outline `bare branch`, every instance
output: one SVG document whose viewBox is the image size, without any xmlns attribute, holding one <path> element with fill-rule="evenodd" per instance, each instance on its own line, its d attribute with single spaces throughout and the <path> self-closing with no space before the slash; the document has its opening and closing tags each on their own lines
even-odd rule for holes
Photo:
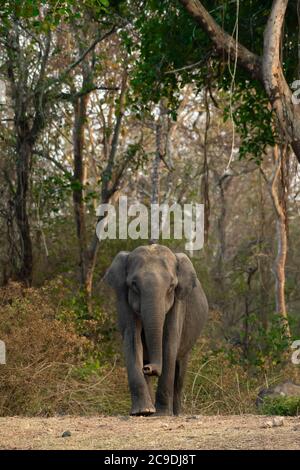
<svg viewBox="0 0 300 470">
<path fill-rule="evenodd" d="M 47 160 L 51 162 L 59 169 L 69 178 L 72 178 L 72 174 L 65 168 L 63 164 L 62 164 L 54 158 L 49 155 L 49 154 L 37 151 L 34 152 L 34 153 Z"/>
<path fill-rule="evenodd" d="M 51 82 L 50 85 L 52 85 L 62 81 L 73 69 L 77 67 L 96 46 L 96 45 L 104 40 L 114 33 L 116 30 L 116 25 L 113 25 L 113 27 L 102 35 L 101 36 L 97 36 L 95 39 L 87 49 L 80 55 L 78 59 L 69 65 L 66 70 L 61 73 L 59 77 Z"/>
<path fill-rule="evenodd" d="M 58 96 L 59 99 L 67 100 L 71 101 L 84 96 L 94 91 L 100 90 L 107 91 L 119 91 L 119 87 L 115 87 L 97 86 L 95 85 L 81 90 L 78 92 L 73 94 L 71 93 L 60 93 Z"/>
</svg>

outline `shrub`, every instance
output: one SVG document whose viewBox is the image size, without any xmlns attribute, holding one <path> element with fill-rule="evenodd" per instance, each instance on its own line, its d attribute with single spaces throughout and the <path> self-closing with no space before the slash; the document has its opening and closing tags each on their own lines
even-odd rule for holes
<svg viewBox="0 0 300 470">
<path fill-rule="evenodd" d="M 126 383 L 125 369 L 118 362 L 117 355 L 113 362 L 94 359 L 98 352 L 92 342 L 84 336 L 79 335 L 74 324 L 57 319 L 61 308 L 61 297 L 57 291 L 54 303 L 53 290 L 62 290 L 61 285 L 52 287 L 52 289 L 23 289 L 20 285 L 13 283 L 5 288 L 0 289 L 0 306 L 1 310 L 0 337 L 6 344 L 7 354 L 7 365 L 0 365 L 0 415 L 52 415 L 57 413 L 64 414 L 83 414 L 126 412 L 129 405 Z M 115 393 L 123 397 L 114 400 Z"/>
<path fill-rule="evenodd" d="M 300 397 L 292 397 L 294 396 L 288 397 L 280 396 L 278 397 L 265 397 L 261 406 L 261 413 L 264 414 L 269 415 L 292 416 L 298 416 L 300 413 Z"/>
</svg>

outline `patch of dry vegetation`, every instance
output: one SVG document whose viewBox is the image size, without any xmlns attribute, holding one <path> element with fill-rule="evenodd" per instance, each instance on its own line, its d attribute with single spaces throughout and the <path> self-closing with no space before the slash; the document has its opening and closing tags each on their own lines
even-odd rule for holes
<svg viewBox="0 0 300 470">
<path fill-rule="evenodd" d="M 29 415 L 44 415 L 72 413 L 91 413 L 107 411 L 112 411 L 114 405 L 110 402 L 116 388 L 114 381 L 118 383 L 118 393 L 122 394 L 122 387 L 126 389 L 125 371 L 119 370 L 116 378 L 114 374 L 114 369 L 109 361 L 105 364 L 99 365 L 97 373 L 87 367 L 87 360 L 94 354 L 94 344 L 84 336 L 78 334 L 73 323 L 57 319 L 60 309 L 59 297 L 53 302 L 53 292 L 43 288 L 23 290 L 18 284 L 12 283 L 0 290 L 1 319 L 0 326 L 0 338 L 5 342 L 7 350 L 7 364 L 0 366 L 0 412 L 1 416 L 18 414 Z"/>
</svg>

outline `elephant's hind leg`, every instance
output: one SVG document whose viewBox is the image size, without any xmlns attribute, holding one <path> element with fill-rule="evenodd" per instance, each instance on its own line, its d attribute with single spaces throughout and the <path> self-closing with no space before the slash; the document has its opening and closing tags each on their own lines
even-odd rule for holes
<svg viewBox="0 0 300 470">
<path fill-rule="evenodd" d="M 185 376 L 187 367 L 188 359 L 188 355 L 187 355 L 182 358 L 176 360 L 175 373 L 174 388 L 173 405 L 173 409 L 174 415 L 179 415 L 181 411 L 181 398 L 184 381 Z"/>
</svg>

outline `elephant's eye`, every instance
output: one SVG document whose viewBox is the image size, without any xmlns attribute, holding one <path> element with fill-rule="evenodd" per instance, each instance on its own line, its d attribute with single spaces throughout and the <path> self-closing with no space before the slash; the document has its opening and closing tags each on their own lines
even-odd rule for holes
<svg viewBox="0 0 300 470">
<path fill-rule="evenodd" d="M 136 293 L 137 294 L 139 294 L 139 291 L 136 281 L 134 281 L 131 283 L 131 287 L 132 291 Z"/>
</svg>

